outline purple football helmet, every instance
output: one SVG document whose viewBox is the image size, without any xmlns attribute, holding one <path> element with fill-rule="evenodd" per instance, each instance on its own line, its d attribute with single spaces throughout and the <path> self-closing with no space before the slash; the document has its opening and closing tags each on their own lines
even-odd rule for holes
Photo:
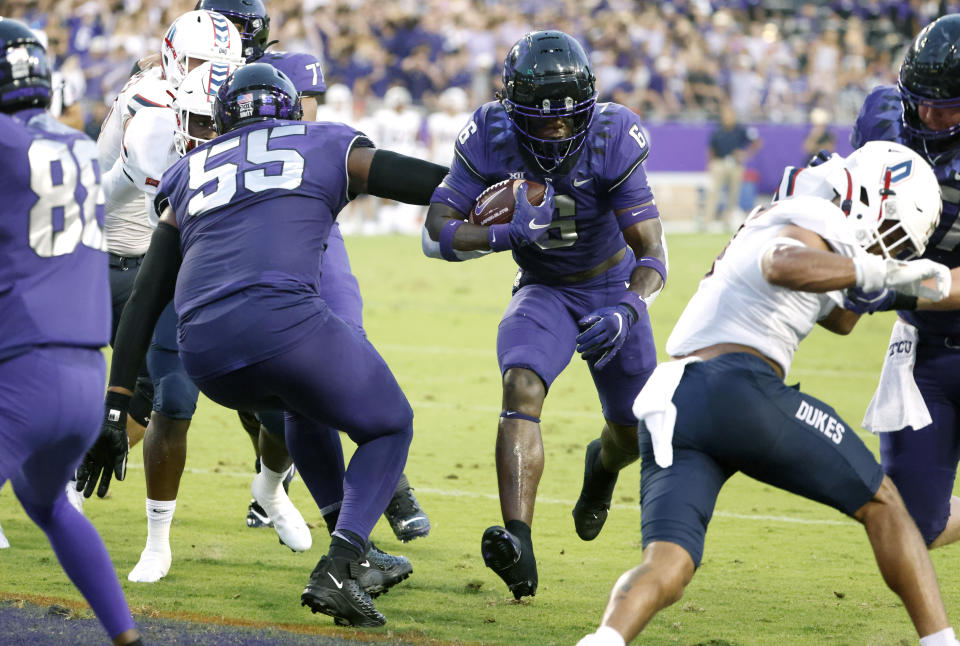
<svg viewBox="0 0 960 646">
<path fill-rule="evenodd" d="M 551 172 L 558 170 L 565 160 L 576 154 L 583 145 L 594 114 L 597 97 L 595 79 L 589 59 L 579 42 L 564 32 L 556 31 L 540 31 L 527 34 L 512 47 L 505 60 L 502 75 L 503 89 L 499 97 L 518 132 L 521 144 L 532 155 L 544 171 Z"/>
<path fill-rule="evenodd" d="M 195 6 L 195 10 L 207 10 L 219 13 L 227 17 L 237 28 L 241 35 L 244 56 L 248 62 L 253 62 L 262 56 L 266 48 L 270 45 L 269 36 L 270 17 L 262 0 L 198 0 Z"/>
<path fill-rule="evenodd" d="M 51 96 L 51 73 L 45 49 L 33 31 L 24 24 L 18 21 L 0 17 L 0 112 L 13 112 L 32 107 L 48 107 Z"/>
<path fill-rule="evenodd" d="M 960 124 L 941 130 L 932 130 L 926 127 L 919 117 L 919 107 L 948 108 L 960 108 L 960 52 L 957 47 L 960 42 L 960 15 L 954 14 L 942 17 L 925 27 L 916 37 L 907 51 L 899 71 L 899 86 L 903 108 L 903 128 L 906 133 L 940 150 L 956 144 L 960 131 Z"/>
<path fill-rule="evenodd" d="M 253 122 L 275 119 L 288 120 L 299 120 L 303 115 L 299 96 L 293 82 L 284 74 L 269 64 L 261 63 L 253 63 L 235 70 L 221 87 L 214 101 L 213 111 L 217 134 L 222 134 Z"/>
</svg>

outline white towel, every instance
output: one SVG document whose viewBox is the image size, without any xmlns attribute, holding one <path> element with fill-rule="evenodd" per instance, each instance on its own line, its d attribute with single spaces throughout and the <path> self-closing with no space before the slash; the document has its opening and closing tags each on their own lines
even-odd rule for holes
<svg viewBox="0 0 960 646">
<path fill-rule="evenodd" d="M 671 466 L 673 461 L 672 440 L 677 411 L 672 401 L 674 393 L 684 373 L 686 365 L 693 362 L 701 361 L 700 357 L 687 357 L 683 359 L 661 363 L 656 368 L 636 398 L 633 407 L 633 412 L 639 422 L 644 422 L 651 436 L 655 461 L 662 469 Z"/>
<path fill-rule="evenodd" d="M 906 323 L 898 318 L 893 328 L 879 383 L 863 419 L 863 427 L 874 433 L 897 431 L 909 426 L 915 429 L 920 429 L 933 423 L 913 376 L 917 347 L 917 331 L 915 327 Z"/>
</svg>

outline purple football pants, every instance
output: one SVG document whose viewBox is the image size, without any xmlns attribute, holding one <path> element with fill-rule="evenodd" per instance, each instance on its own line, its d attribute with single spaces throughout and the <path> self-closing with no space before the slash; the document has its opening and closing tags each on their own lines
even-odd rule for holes
<svg viewBox="0 0 960 646">
<path fill-rule="evenodd" d="M 0 487 L 9 479 L 26 513 L 45 533 L 66 574 L 86 599 L 111 638 L 135 626 L 106 548 L 93 525 L 66 501 L 65 487 L 87 450 L 98 437 L 103 411 L 102 403 L 106 377 L 104 357 L 99 350 L 63 347 L 37 348 L 0 363 Z"/>
<path fill-rule="evenodd" d="M 882 467 L 897 487 L 928 546 L 943 532 L 950 514 L 950 505 L 960 454 L 960 427 L 957 422 L 960 411 L 960 350 L 945 346 L 942 340 L 938 343 L 925 343 L 921 334 L 914 371 L 915 379 L 932 418 L 932 425 L 916 430 L 909 428 L 896 432 L 879 434 Z"/>
<path fill-rule="evenodd" d="M 180 348 L 185 367 L 206 395 L 222 405 L 239 410 L 281 409 L 287 412 L 285 431 L 286 445 L 304 481 L 320 508 L 328 506 L 331 456 L 330 428 L 344 430 L 358 446 L 343 477 L 343 501 L 336 529 L 352 531 L 366 540 L 391 498 L 405 463 L 412 434 L 412 410 L 387 365 L 366 338 L 329 311 L 323 300 L 316 297 L 288 308 L 259 306 L 254 300 L 215 321 L 225 338 L 224 330 L 245 330 L 241 342 L 255 349 L 258 340 L 270 334 L 248 326 L 247 311 L 269 312 L 262 318 L 262 329 L 275 331 L 292 327 L 308 333 L 281 352 L 258 362 L 212 378 L 198 379 L 196 375 L 209 374 L 208 365 L 219 365 L 221 350 L 213 346 L 191 354 L 186 344 Z M 216 330 L 196 330 L 206 338 L 214 338 Z"/>
<path fill-rule="evenodd" d="M 598 308 L 615 305 L 623 295 L 635 262 L 633 254 L 628 252 L 622 262 L 596 278 L 572 285 L 523 284 L 513 297 L 499 325 L 497 351 L 501 374 L 513 367 L 523 367 L 532 370 L 544 381 L 548 388 L 569 362 L 576 350 L 576 338 L 579 333 L 577 321 Z M 632 327 L 628 338 L 616 356 L 601 370 L 590 370 L 601 401 L 604 417 L 611 422 L 626 425 L 636 425 L 637 421 L 632 411 L 633 402 L 656 365 L 656 350 L 648 317 L 645 312 Z"/>
</svg>

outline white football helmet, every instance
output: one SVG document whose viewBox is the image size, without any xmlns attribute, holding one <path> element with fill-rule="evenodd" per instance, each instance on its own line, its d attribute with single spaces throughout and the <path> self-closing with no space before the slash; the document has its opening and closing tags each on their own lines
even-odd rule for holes
<svg viewBox="0 0 960 646">
<path fill-rule="evenodd" d="M 438 101 L 441 108 L 446 111 L 452 114 L 465 112 L 468 108 L 469 99 L 467 94 L 462 88 L 456 87 L 450 87 L 443 92 L 439 97 Z"/>
<path fill-rule="evenodd" d="M 219 89 L 238 66 L 227 62 L 208 61 L 189 72 L 178 88 L 173 106 L 177 116 L 177 129 L 175 137 L 175 148 L 181 156 L 209 139 L 202 134 L 213 133 L 213 103 Z"/>
<path fill-rule="evenodd" d="M 190 70 L 200 61 L 216 61 L 240 65 L 245 62 L 240 34 L 236 27 L 223 15 L 212 11 L 200 10 L 187 12 L 176 19 L 167 31 L 161 45 L 161 64 L 165 78 L 175 87 L 179 87 Z"/>
<path fill-rule="evenodd" d="M 851 184 L 845 193 L 841 192 L 842 207 L 848 214 L 848 219 L 854 226 L 858 242 L 866 250 L 876 245 L 881 255 L 906 260 L 920 256 L 924 253 L 927 241 L 938 225 L 942 206 L 940 187 L 932 168 L 921 156 L 904 145 L 886 141 L 870 141 L 847 156 L 844 166 L 850 172 Z"/>
</svg>

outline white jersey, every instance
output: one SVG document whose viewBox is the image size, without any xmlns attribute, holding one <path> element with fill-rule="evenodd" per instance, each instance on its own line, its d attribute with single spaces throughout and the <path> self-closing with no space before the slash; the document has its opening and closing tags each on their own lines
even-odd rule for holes
<svg viewBox="0 0 960 646">
<path fill-rule="evenodd" d="M 687 355 L 697 350 L 719 343 L 734 343 L 754 348 L 780 365 L 786 375 L 800 341 L 807 336 L 815 324 L 844 302 L 842 291 L 823 293 L 801 292 L 770 284 L 762 275 L 761 258 L 775 241 L 796 241 L 779 237 L 780 229 L 789 224 L 813 231 L 826 241 L 833 251 L 852 259 L 866 253 L 856 242 L 853 230 L 840 208 L 823 198 L 808 196 L 797 196 L 754 211 L 715 263 L 712 272 L 704 278 L 676 324 L 666 344 L 666 352 L 674 357 Z"/>
<path fill-rule="evenodd" d="M 426 128 L 430 144 L 430 162 L 446 165 L 450 165 L 452 160 L 454 147 L 460 133 L 470 121 L 471 114 L 466 112 L 451 114 L 444 112 L 434 112 L 427 117 Z"/>
<path fill-rule="evenodd" d="M 139 145 L 126 132 L 134 116 L 143 108 L 162 108 L 173 114 L 169 108 L 174 98 L 173 90 L 167 81 L 161 78 L 162 71 L 158 65 L 133 76 L 117 96 L 109 113 L 103 123 L 97 143 L 101 170 L 108 174 L 121 161 L 122 148 Z M 152 210 L 145 209 L 142 194 L 138 193 L 132 198 L 121 181 L 104 182 L 106 201 L 105 230 L 109 252 L 125 256 L 139 256 L 146 252 L 153 229 L 149 220 Z M 165 154 L 165 148 L 156 152 L 162 159 Z M 171 135 L 170 144 L 174 141 Z"/>
<path fill-rule="evenodd" d="M 105 232 L 110 252 L 125 256 L 137 256 L 145 254 L 158 219 L 151 204 L 163 173 L 180 157 L 174 146 L 178 118 L 171 108 L 150 107 L 138 110 L 127 122 L 120 149 L 120 156 L 102 177 L 106 202 Z"/>
<path fill-rule="evenodd" d="M 377 111 L 372 115 L 370 130 L 366 131 L 378 148 L 386 149 L 409 156 L 424 157 L 423 148 L 419 140 L 419 136 L 422 120 L 420 113 L 412 109 L 405 109 L 401 112 L 391 109 L 384 108 Z"/>
</svg>

